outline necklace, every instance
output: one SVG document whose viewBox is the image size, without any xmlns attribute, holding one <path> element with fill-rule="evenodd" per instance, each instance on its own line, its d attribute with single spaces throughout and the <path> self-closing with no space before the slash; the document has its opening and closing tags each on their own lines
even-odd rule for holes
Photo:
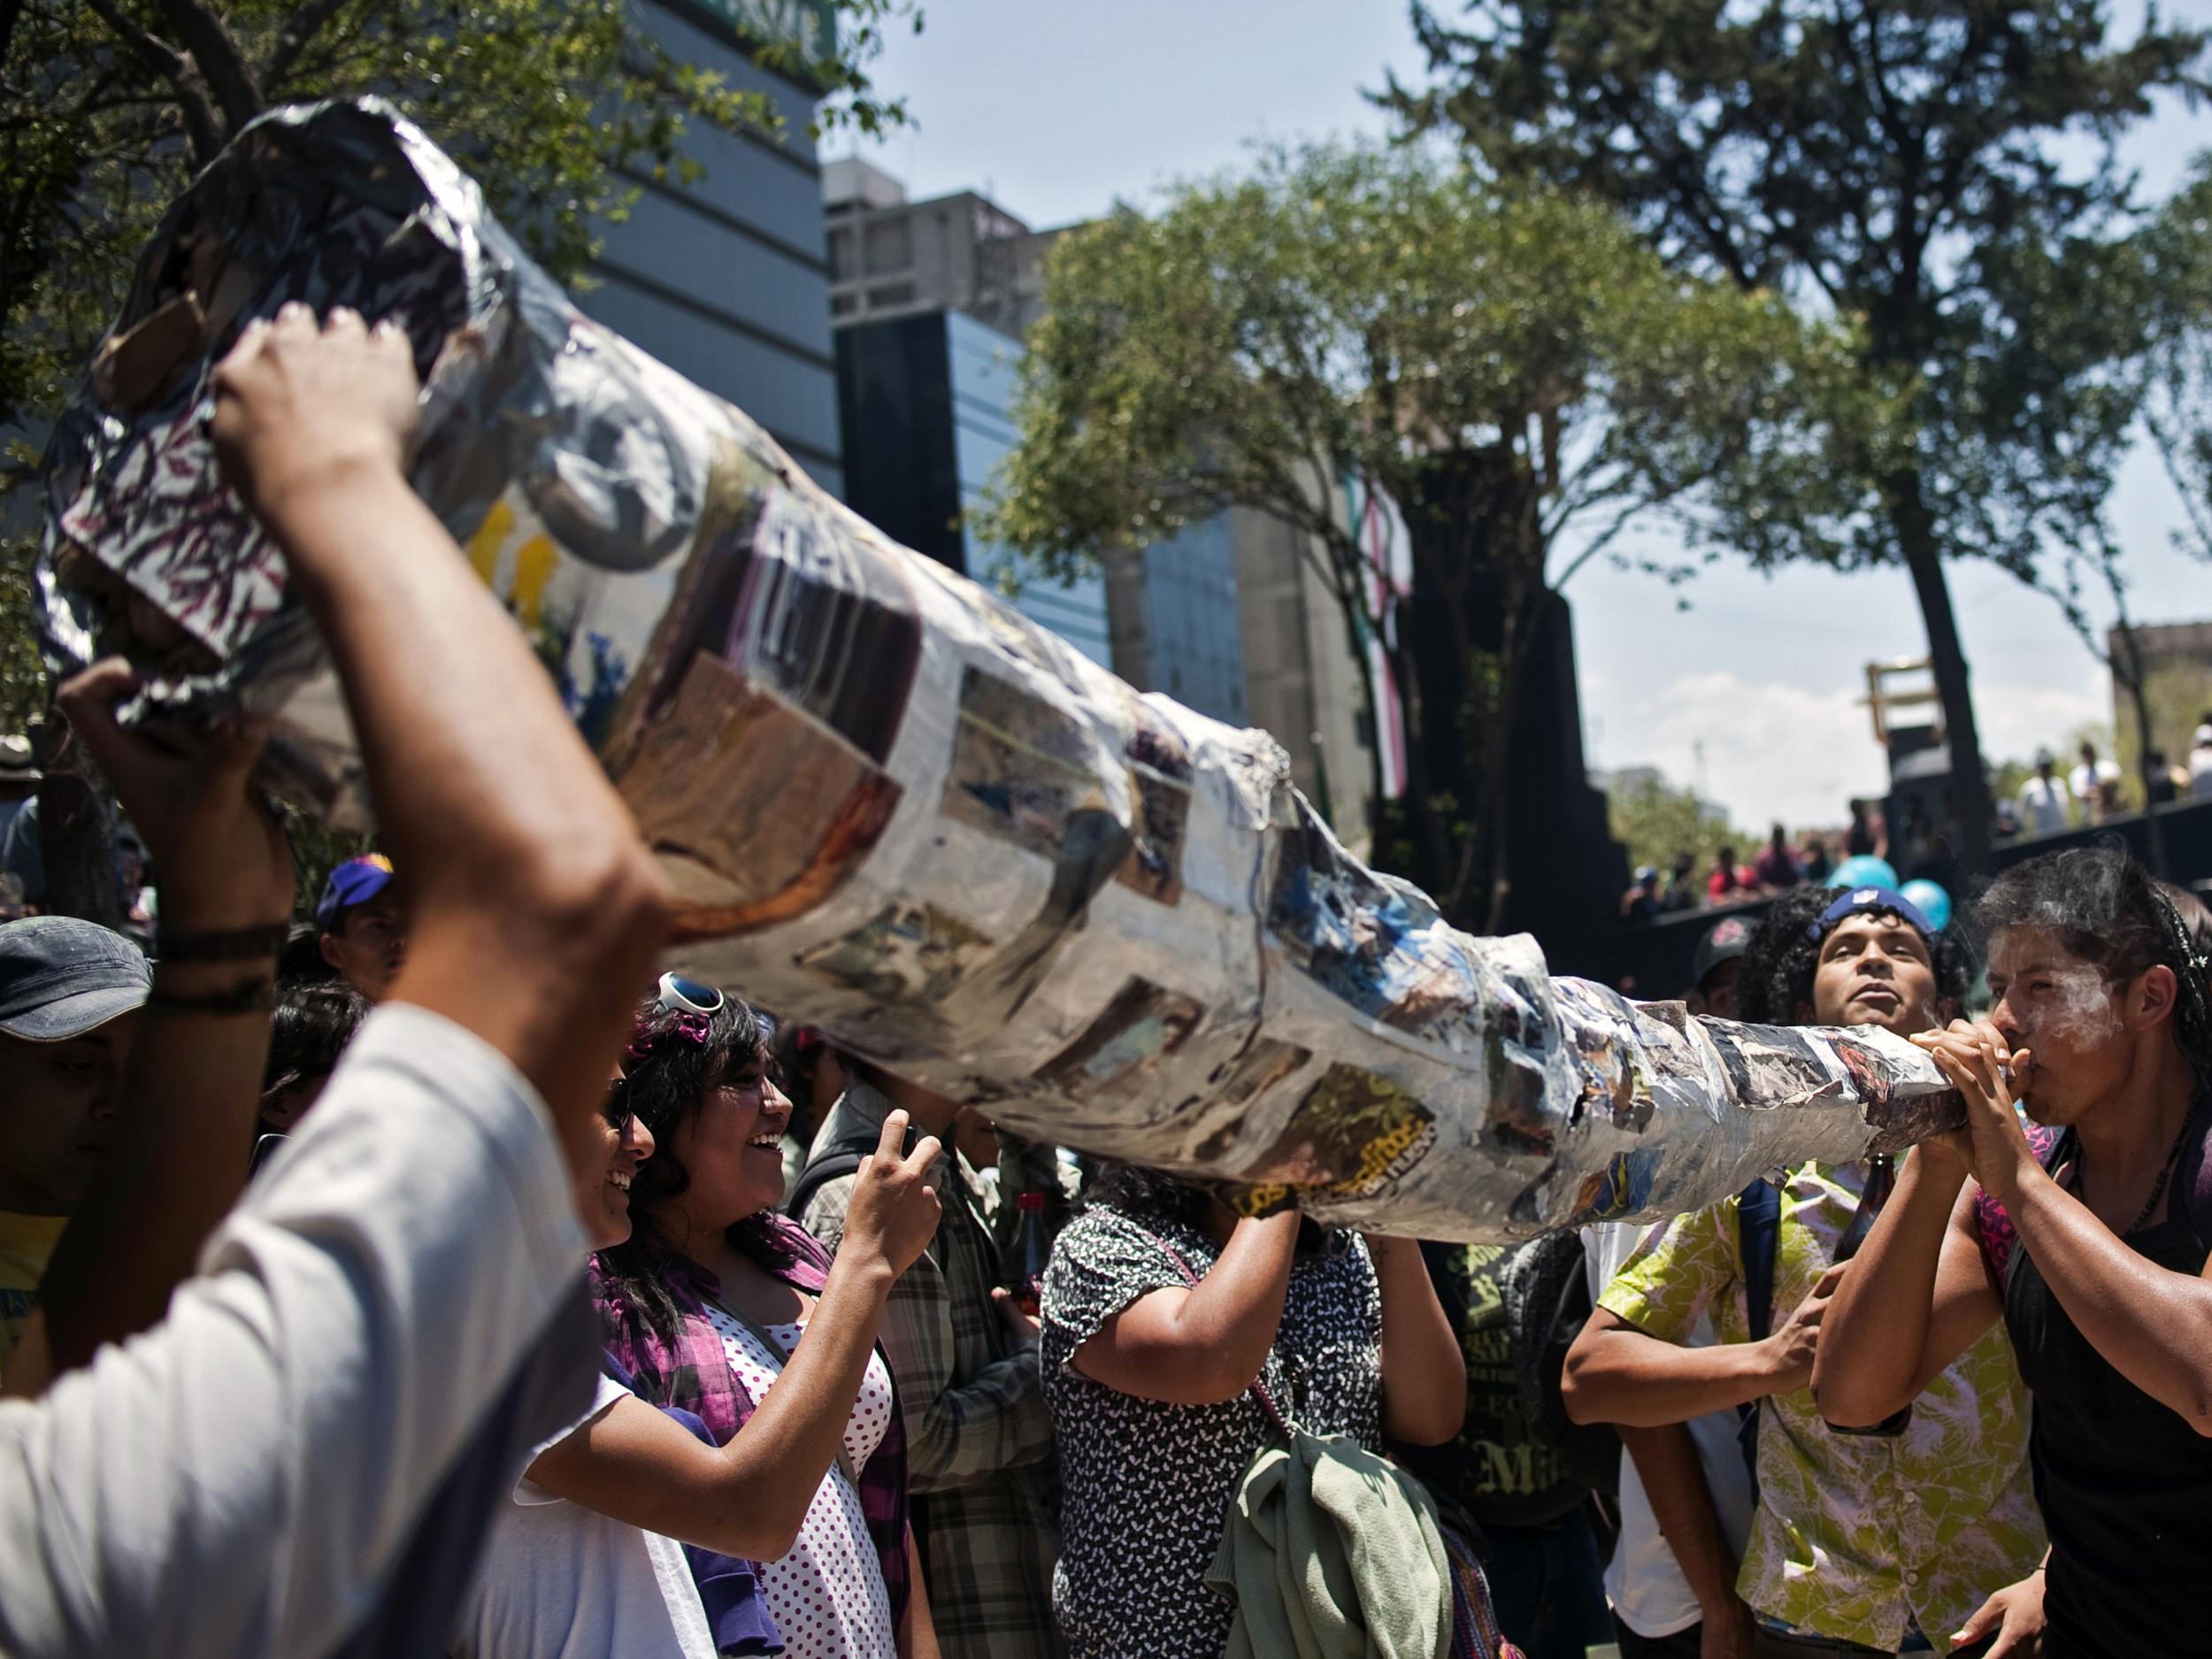
<svg viewBox="0 0 2212 1659">
<path fill-rule="evenodd" d="M 2124 1238 L 2140 1231 L 2148 1221 L 2163 1196 L 2187 1140 L 2195 1118 L 2193 1110 L 2185 1119 L 2171 1147 L 2148 1197 L 2132 1223 L 2120 1236 Z M 2078 1189 L 2084 1186 L 2084 1169 L 2085 1162 L 2078 1141 L 2074 1154 L 2074 1184 Z"/>
</svg>

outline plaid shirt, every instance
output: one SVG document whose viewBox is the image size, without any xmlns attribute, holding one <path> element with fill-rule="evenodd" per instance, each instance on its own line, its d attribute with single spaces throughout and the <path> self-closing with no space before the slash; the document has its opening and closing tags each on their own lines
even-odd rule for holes
<svg viewBox="0 0 2212 1659">
<path fill-rule="evenodd" d="M 704 1312 L 704 1302 L 720 1296 L 718 1277 L 682 1255 L 659 1248 L 641 1232 L 634 1242 L 649 1252 L 683 1317 L 675 1342 L 667 1342 L 604 1295 L 595 1260 L 593 1278 L 604 1348 L 630 1376 L 630 1386 L 651 1403 L 691 1413 L 702 1420 L 714 1445 L 726 1445 L 748 1422 L 756 1406 L 730 1367 L 722 1337 Z M 910 1591 L 906 1455 L 901 1414 L 894 1413 L 878 1448 L 860 1471 L 856 1491 L 872 1541 L 875 1546 L 895 1621 L 902 1618 Z M 744 1225 L 746 1253 L 785 1283 L 817 1296 L 826 1286 L 827 1258 L 814 1240 L 782 1217 L 770 1214 Z"/>
<path fill-rule="evenodd" d="M 1035 1348 L 1017 1345 L 991 1301 L 999 1261 L 980 1210 L 979 1182 L 965 1161 L 951 1150 L 933 1165 L 929 1177 L 943 1210 L 933 1244 L 900 1279 L 891 1293 L 881 1336 L 904 1412 L 910 1483 L 918 1500 L 916 1528 L 924 1559 L 936 1634 L 947 1659 L 1057 1659 L 1065 1650 L 1049 1605 L 1057 1532 L 1048 1506 L 1053 1441 Z M 856 1079 L 817 1135 L 815 1158 L 849 1143 L 875 1147 L 890 1102 Z M 806 1228 L 833 1249 L 841 1236 L 855 1177 L 826 1179 L 807 1201 Z"/>
</svg>

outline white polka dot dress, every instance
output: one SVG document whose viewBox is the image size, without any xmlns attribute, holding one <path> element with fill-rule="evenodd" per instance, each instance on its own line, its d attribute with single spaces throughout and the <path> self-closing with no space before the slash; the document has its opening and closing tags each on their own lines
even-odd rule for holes
<svg viewBox="0 0 2212 1659">
<path fill-rule="evenodd" d="M 780 1561 L 762 1564 L 762 1588 L 785 1646 L 785 1659 L 896 1659 L 895 1633 L 882 1573 L 856 1489 L 840 1467 L 832 1464 L 810 1505 L 792 1551 Z M 803 1333 L 799 1324 L 778 1324 L 765 1327 L 782 1351 L 771 1355 L 751 1332 L 716 1304 L 705 1310 L 720 1335 L 735 1379 L 755 1402 L 764 1399 Z M 856 1471 L 872 1455 L 884 1436 L 894 1405 L 891 1380 L 879 1355 L 872 1355 L 842 1437 L 846 1462 Z"/>
</svg>

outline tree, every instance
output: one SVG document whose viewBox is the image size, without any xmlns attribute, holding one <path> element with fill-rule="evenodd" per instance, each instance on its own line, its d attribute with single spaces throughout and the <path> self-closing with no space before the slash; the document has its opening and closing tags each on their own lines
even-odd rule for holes
<svg viewBox="0 0 2212 1659">
<path fill-rule="evenodd" d="M 1452 129 L 1501 177 L 1536 176 L 1617 204 L 1670 261 L 1756 289 L 1780 283 L 1864 319 L 1863 360 L 1875 375 L 1915 388 L 1905 441 L 1860 458 L 1860 477 L 1879 509 L 1850 549 L 1853 563 L 1901 562 L 1910 574 L 1924 615 L 1971 865 L 1985 868 L 1990 814 L 1968 675 L 1943 568 L 1945 557 L 1984 557 L 2028 576 L 2079 479 L 2050 470 L 2106 412 L 2093 384 L 2109 363 L 2081 353 L 2100 331 L 2076 293 L 2019 280 L 2021 265 L 2060 270 L 2124 234 L 2134 181 L 2115 162 L 2116 137 L 2162 87 L 2197 93 L 2205 31 L 2161 27 L 2154 11 L 2131 44 L 2108 48 L 2102 0 L 1782 0 L 1737 8 L 1695 0 L 1472 0 L 1460 25 L 1417 3 L 1414 21 L 1437 81 L 1417 90 L 1393 82 L 1384 98 L 1417 127 Z M 2070 172 L 2050 142 L 2070 134 L 2097 141 L 2095 159 Z"/>
<path fill-rule="evenodd" d="M 2133 723 L 2109 749 L 2101 743 L 2100 754 L 2118 750 L 2122 767 L 2134 770 L 2139 802 L 2147 811 L 2154 797 L 2152 755 L 2160 748 L 2154 734 L 2154 683 L 2127 606 L 2128 584 L 2116 541 L 2101 514 L 2081 526 L 2080 537 L 2066 549 L 2058 581 L 2047 584 L 2085 648 L 2108 668 L 2116 689 L 2127 697 Z M 2163 878 L 2169 874 L 2162 826 L 2154 812 L 2146 820 L 2147 862 L 2153 872 Z M 2101 634 L 2090 618 L 2084 590 L 2094 583 L 2112 606 L 2115 620 Z M 2078 734 L 2071 748 L 2078 749 L 2082 738 Z"/>
<path fill-rule="evenodd" d="M 1616 780 L 1607 790 L 1609 824 L 1614 838 L 1627 849 L 1631 864 L 1668 872 L 1678 857 L 1690 854 L 1698 872 L 1713 867 L 1723 847 L 1744 852 L 1755 847 L 1759 837 L 1740 835 L 1724 811 L 1700 799 L 1694 791 L 1673 787 L 1655 772 L 1625 781 Z"/>
<path fill-rule="evenodd" d="M 696 176 L 680 146 L 689 122 L 777 134 L 781 119 L 766 96 L 675 58 L 633 23 L 627 0 L 0 0 L 0 488 L 28 480 L 42 432 L 122 304 L 140 249 L 168 203 L 252 118 L 283 103 L 378 92 L 395 100 L 479 180 L 495 210 L 557 279 L 577 278 L 595 252 L 601 227 L 626 216 L 644 176 Z M 820 89 L 826 100 L 816 123 L 879 133 L 905 120 L 904 103 L 879 96 L 865 73 L 888 26 L 904 17 L 921 26 L 915 0 L 736 0 L 720 9 L 756 20 L 743 37 L 757 61 Z M 0 714 L 18 723 L 44 705 L 26 579 L 29 551 L 20 530 L 0 545 Z"/>
<path fill-rule="evenodd" d="M 2199 157 L 2192 176 L 2162 208 L 2143 238 L 2151 315 L 2143 364 L 2143 421 L 2185 510 L 2184 524 L 2175 535 L 2177 547 L 2200 559 L 2212 559 L 2212 153 Z"/>
<path fill-rule="evenodd" d="M 1363 551 L 1335 505 L 1340 481 L 1355 480 L 1394 503 L 1408 526 L 1420 626 L 1383 637 L 1405 709 L 1409 772 L 1403 835 L 1378 841 L 1455 916 L 1494 928 L 1505 895 L 1502 778 L 1521 674 L 1554 590 L 1630 526 L 1668 516 L 1701 549 L 1726 543 L 1763 562 L 1810 555 L 1839 536 L 1827 489 L 1841 447 L 1874 442 L 1886 407 L 1854 371 L 1857 347 L 1844 326 L 1807 324 L 1774 294 L 1668 271 L 1612 212 L 1534 186 L 1489 188 L 1461 165 L 1421 147 L 1322 146 L 1264 151 L 1252 173 L 1178 188 L 1152 216 L 1127 209 L 1064 237 L 1048 260 L 1044 317 L 1029 335 L 1016 416 L 1020 431 L 982 531 L 1062 575 L 1116 547 L 1141 547 L 1234 503 L 1263 511 L 1298 530 L 1351 626 L 1381 635 Z"/>
<path fill-rule="evenodd" d="M 626 214 L 642 174 L 695 176 L 680 147 L 688 122 L 778 133 L 781 120 L 767 97 L 677 59 L 634 23 L 626 0 L 0 0 L 0 161 L 10 187 L 0 204 L 0 427 L 36 421 L 58 407 L 120 303 L 144 237 L 171 200 L 254 116 L 283 103 L 376 92 L 393 98 L 481 182 L 492 206 L 557 279 L 572 279 L 591 259 L 601 227 Z M 820 88 L 827 97 L 816 124 L 879 132 L 905 121 L 904 103 L 878 95 L 864 71 L 894 19 L 919 16 L 912 0 L 753 0 L 727 9 L 759 19 L 748 47 L 763 64 Z"/>
</svg>

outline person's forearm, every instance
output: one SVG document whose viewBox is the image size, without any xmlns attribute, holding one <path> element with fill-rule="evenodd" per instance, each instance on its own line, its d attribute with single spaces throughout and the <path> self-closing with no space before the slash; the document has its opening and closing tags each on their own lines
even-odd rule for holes
<svg viewBox="0 0 2212 1659">
<path fill-rule="evenodd" d="M 1233 1398 L 1260 1375 L 1280 1325 L 1300 1220 L 1294 1209 L 1262 1218 L 1239 1220 L 1215 1264 L 1177 1308 L 1174 1317 L 1175 1347 L 1210 1371 L 1224 1398 Z"/>
<path fill-rule="evenodd" d="M 926 1255 L 910 1268 L 891 1294 L 883 1324 L 883 1347 L 900 1384 L 910 1486 L 919 1493 L 960 1486 L 995 1471 L 1035 1463 L 1049 1455 L 1053 1437 L 1033 1349 L 991 1362 L 966 1378 L 955 1374 L 956 1345 L 949 1288 L 936 1263 Z M 1001 1317 L 995 1307 L 986 1317 Z"/>
<path fill-rule="evenodd" d="M 221 997 L 273 980 L 274 944 L 266 958 L 229 963 L 161 961 L 154 971 L 156 1002 L 144 1012 L 127 1064 L 108 1152 L 49 1263 L 41 1288 L 48 1347 L 45 1380 L 88 1363 L 98 1347 L 147 1329 L 160 1318 L 176 1286 L 192 1272 L 202 1246 L 243 1188 L 270 1036 L 270 1016 L 265 1008 L 227 1013 L 165 1008 L 163 999 Z M 181 856 L 163 879 L 164 933 L 173 938 L 271 927 L 281 938 L 283 902 L 268 880 L 250 880 L 208 867 L 219 862 Z"/>
<path fill-rule="evenodd" d="M 1412 1445 L 1438 1445 L 1452 1438 L 1459 1430 L 1467 1407 L 1464 1358 L 1459 1341 L 1443 1311 L 1418 1244 L 1411 1240 L 1370 1237 L 1367 1241 L 1377 1273 L 1380 1294 L 1381 1335 L 1382 1421 L 1385 1432 L 1393 1438 Z"/>
<path fill-rule="evenodd" d="M 1711 1612 L 1735 1596 L 1740 1563 L 1720 1522 L 1694 1440 L 1686 1424 L 1653 1427 L 1621 1426 L 1621 1441 L 1640 1479 L 1660 1531 L 1701 1608 Z"/>
<path fill-rule="evenodd" d="M 895 1639 L 899 1659 L 940 1659 L 941 1650 L 935 1634 L 917 1540 L 910 1528 L 905 1545 L 908 1563 L 909 1599 Z"/>
<path fill-rule="evenodd" d="M 300 492 L 273 513 L 269 526 L 286 550 L 296 590 L 329 645 L 353 708 L 383 836 L 417 896 L 450 892 L 456 902 L 480 902 L 532 882 L 553 852 L 595 862 L 629 847 L 636 838 L 628 815 L 551 694 L 510 700 L 516 680 L 545 686 L 545 672 L 524 638 L 435 518 L 396 471 L 365 468 L 316 492 Z M 358 546 L 370 538 L 403 554 L 363 557 Z"/>
<path fill-rule="evenodd" d="M 995 1360 L 960 1386 L 945 1387 L 919 1411 L 908 1413 L 908 1464 L 910 1486 L 918 1494 L 956 1488 L 994 1471 L 1040 1463 L 1050 1455 L 1054 1442 L 1049 1415 L 1044 1403 L 1037 1356 L 1032 1351 Z"/>
<path fill-rule="evenodd" d="M 1664 1426 L 1763 1398 L 1771 1391 L 1777 1367 L 1772 1342 L 1718 1344 L 1686 1348 L 1625 1326 L 1600 1333 L 1588 1342 L 1578 1341 L 1570 1355 L 1563 1386 L 1569 1416 L 1578 1423 L 1608 1423 L 1632 1427 Z"/>
<path fill-rule="evenodd" d="M 394 468 L 362 465 L 265 506 L 270 528 L 286 551 L 295 588 L 326 641 L 345 687 L 384 839 L 409 883 L 415 921 L 395 997 L 435 1008 L 506 1051 L 572 1129 L 602 1102 L 608 1058 L 618 1051 L 637 986 L 648 981 L 665 913 L 664 891 L 626 810 L 566 717 L 529 647 L 442 526 Z"/>
<path fill-rule="evenodd" d="M 855 1402 L 859 1394 L 895 1275 L 881 1259 L 862 1263 L 849 1256 L 836 1259 L 795 1352 L 741 1431 L 722 1450 L 730 1472 L 726 1499 L 731 1509 L 754 1508 L 764 1513 L 772 1536 L 795 1539 L 823 1478 L 836 1458 Z"/>
<path fill-rule="evenodd" d="M 622 1400 L 599 1420 L 545 1450 L 530 1464 L 529 1478 L 546 1492 L 632 1525 L 734 1558 L 771 1562 L 788 1555 L 838 1451 L 863 1381 L 891 1276 L 887 1263 L 870 1267 L 837 1263 L 796 1350 L 741 1430 L 720 1448 L 702 1444 L 643 1400 Z"/>
<path fill-rule="evenodd" d="M 97 1178 L 54 1252 L 41 1287 L 53 1376 L 85 1364 L 101 1344 L 122 1340 L 158 1322 L 176 1286 L 190 1274 L 204 1240 L 243 1188 L 269 1037 L 269 1015 L 262 1010 L 227 1016 L 155 1011 L 149 1014 L 130 1056 L 113 1136 Z M 273 976 L 273 963 L 239 967 L 162 965 L 156 972 L 157 994 L 202 996 Z"/>
<path fill-rule="evenodd" d="M 1908 1158 L 1897 1187 L 1837 1288 L 1824 1317 L 1812 1386 L 1821 1413 L 1827 1421 L 1848 1427 L 1879 1424 L 1916 1398 L 1932 1323 L 1939 1268 L 1953 1212 L 1966 1177 L 1963 1169 L 1924 1153 Z"/>
<path fill-rule="evenodd" d="M 2183 1417 L 2200 1434 L 2212 1434 L 2212 1282 L 2163 1269 L 2135 1252 L 2039 1167 L 2029 1166 L 2007 1206 L 2021 1240 L 2057 1301 L 2088 1342 L 2128 1380 Z"/>
</svg>

